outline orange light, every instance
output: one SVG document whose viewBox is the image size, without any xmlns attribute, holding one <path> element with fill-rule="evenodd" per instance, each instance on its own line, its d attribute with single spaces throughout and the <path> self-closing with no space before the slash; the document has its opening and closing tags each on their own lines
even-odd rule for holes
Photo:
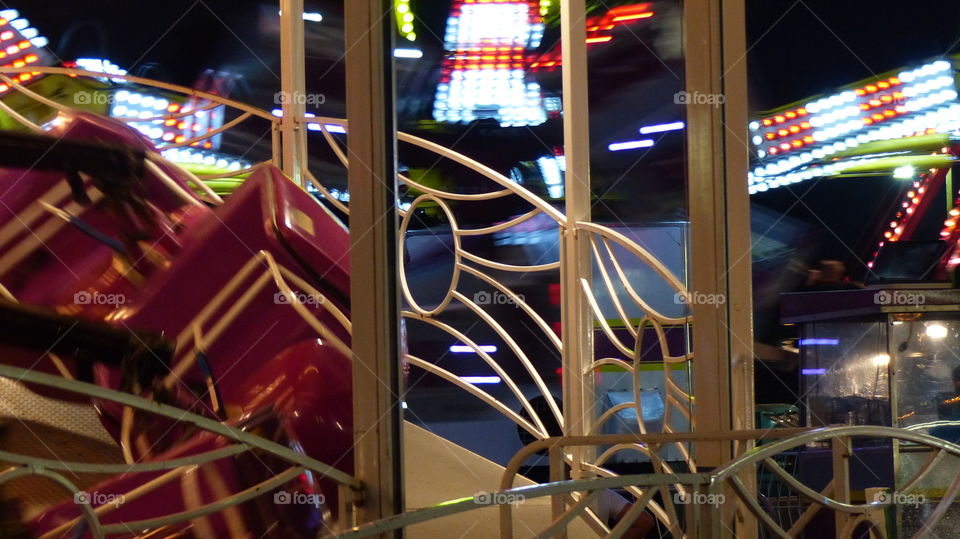
<svg viewBox="0 0 960 539">
<path fill-rule="evenodd" d="M 774 121 L 777 123 L 782 123 L 785 121 L 785 117 L 781 115 L 778 115 L 774 117 Z"/>
<path fill-rule="evenodd" d="M 808 114 L 808 111 L 804 108 L 801 108 L 797 109 L 797 114 L 800 116 L 804 116 Z"/>
<path fill-rule="evenodd" d="M 769 126 L 773 124 L 772 120 L 768 119 L 764 119 L 762 122 L 764 126 Z"/>
<path fill-rule="evenodd" d="M 862 119 L 862 121 L 864 124 L 865 125 L 871 125 L 874 123 L 873 119 L 869 117 L 866 117 Z"/>
<path fill-rule="evenodd" d="M 797 116 L 795 112 L 790 111 L 785 113 L 785 116 L 790 119 L 794 119 Z"/>
<path fill-rule="evenodd" d="M 877 99 L 872 99 L 868 102 L 871 107 L 876 107 L 881 105 L 881 101 Z"/>
<path fill-rule="evenodd" d="M 799 148 L 799 147 L 803 146 L 804 142 L 801 140 L 795 140 L 792 142 L 792 146 L 795 148 Z"/>
<path fill-rule="evenodd" d="M 877 86 L 871 85 L 869 85 L 865 87 L 865 90 L 869 93 L 874 93 L 878 91 L 878 90 Z"/>
<path fill-rule="evenodd" d="M 859 106 L 860 110 L 866 111 L 870 109 L 871 108 L 869 104 L 865 103 L 860 105 Z"/>
<path fill-rule="evenodd" d="M 765 138 L 768 140 L 772 140 L 777 137 L 776 136 L 774 133 L 770 132 L 769 132 L 765 134 Z"/>
<path fill-rule="evenodd" d="M 885 95 L 881 97 L 881 101 L 888 104 L 892 102 L 893 100 L 892 96 L 886 95 Z"/>
<path fill-rule="evenodd" d="M 186 140 L 185 136 L 181 135 L 180 135 L 175 138 L 175 142 L 178 143 L 184 142 Z"/>
<path fill-rule="evenodd" d="M 787 129 L 779 129 L 777 133 L 780 137 L 786 136 L 790 133 L 789 132 Z"/>
<path fill-rule="evenodd" d="M 893 110 L 887 110 L 883 113 L 886 117 L 890 118 L 895 117 L 897 113 Z"/>
<path fill-rule="evenodd" d="M 893 77 L 888 80 L 888 82 L 892 85 L 898 85 L 901 83 L 900 79 L 896 77 Z"/>
<path fill-rule="evenodd" d="M 24 67 L 25 63 L 24 61 L 20 60 L 21 61 L 16 61 L 13 63 L 13 67 L 17 68 Z"/>
<path fill-rule="evenodd" d="M 795 134 L 799 132 L 800 131 L 800 127 L 796 125 L 792 126 L 789 129 L 790 132 Z"/>
<path fill-rule="evenodd" d="M 866 93 L 866 91 L 862 89 L 856 89 L 855 91 L 856 95 L 861 96 L 865 95 Z"/>
<path fill-rule="evenodd" d="M 652 12 L 645 12 L 641 13 L 628 15 L 617 16 L 612 19 L 614 22 L 618 22 L 648 18 L 652 17 L 655 14 Z"/>
<path fill-rule="evenodd" d="M 811 125 L 809 122 L 801 122 L 800 127 L 805 130 L 808 129 L 810 129 Z"/>
<path fill-rule="evenodd" d="M 612 36 L 602 36 L 600 37 L 596 37 L 588 38 L 586 39 L 586 43 L 597 43 L 608 42 L 612 40 Z"/>
<path fill-rule="evenodd" d="M 874 114 L 873 113 L 872 118 L 876 121 L 881 121 L 885 118 L 884 117 L 882 114 L 878 113 Z"/>
<path fill-rule="evenodd" d="M 169 112 L 176 112 L 180 109 L 180 105 L 175 103 L 174 104 L 170 104 L 167 108 L 168 113 Z"/>
<path fill-rule="evenodd" d="M 890 239 L 892 236 L 892 232 L 888 230 L 888 231 L 885 232 L 884 235 L 885 238 Z"/>
<path fill-rule="evenodd" d="M 814 138 L 811 136 L 805 136 L 803 139 L 804 143 L 810 144 L 814 142 Z"/>
<path fill-rule="evenodd" d="M 881 89 L 886 89 L 890 87 L 890 84 L 886 82 L 882 81 L 881 81 L 877 83 L 877 87 Z"/>
</svg>

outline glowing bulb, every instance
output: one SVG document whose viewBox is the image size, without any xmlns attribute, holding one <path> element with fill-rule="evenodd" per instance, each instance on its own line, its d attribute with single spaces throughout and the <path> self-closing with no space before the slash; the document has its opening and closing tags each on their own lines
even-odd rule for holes
<svg viewBox="0 0 960 539">
<path fill-rule="evenodd" d="M 948 335 L 948 331 L 947 327 L 939 323 L 933 323 L 926 326 L 925 332 L 927 336 L 933 339 L 940 339 L 944 338 Z"/>
<path fill-rule="evenodd" d="M 880 354 L 873 357 L 872 361 L 876 366 L 880 367 L 888 365 L 890 361 L 890 356 L 886 354 Z"/>
</svg>

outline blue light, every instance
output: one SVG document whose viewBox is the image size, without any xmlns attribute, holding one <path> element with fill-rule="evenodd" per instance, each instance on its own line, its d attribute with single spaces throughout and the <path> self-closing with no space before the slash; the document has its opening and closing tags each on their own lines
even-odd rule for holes
<svg viewBox="0 0 960 539">
<path fill-rule="evenodd" d="M 394 50 L 394 57 L 399 58 L 420 59 L 423 55 L 422 51 L 418 49 L 404 48 L 398 48 Z"/>
<path fill-rule="evenodd" d="M 801 372 L 804 375 L 822 375 L 826 374 L 827 368 L 809 368 L 807 369 L 802 369 Z"/>
<path fill-rule="evenodd" d="M 501 378 L 498 376 L 463 376 L 459 378 L 465 382 L 473 384 L 497 384 L 501 382 Z"/>
<path fill-rule="evenodd" d="M 466 345 L 451 345 L 449 349 L 450 353 L 475 353 L 476 351 L 473 347 Z M 493 353 L 497 352 L 497 346 L 493 345 L 479 345 L 479 349 L 483 352 L 489 353 Z"/>
<path fill-rule="evenodd" d="M 641 134 L 647 134 L 679 130 L 683 129 L 685 125 L 683 121 L 646 126 L 639 129 Z"/>
<path fill-rule="evenodd" d="M 810 338 L 806 339 L 800 339 L 798 344 L 801 346 L 821 345 L 830 346 L 834 346 L 839 345 L 839 339 L 821 338 Z"/>
<path fill-rule="evenodd" d="M 651 139 L 641 139 L 643 140 L 627 141 L 628 142 L 613 143 L 608 146 L 610 152 L 618 151 L 650 147 L 654 145 L 654 141 Z"/>
</svg>

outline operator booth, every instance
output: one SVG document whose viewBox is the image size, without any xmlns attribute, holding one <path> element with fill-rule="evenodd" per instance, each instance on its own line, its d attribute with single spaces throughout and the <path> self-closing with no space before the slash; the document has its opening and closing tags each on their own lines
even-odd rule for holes
<svg viewBox="0 0 960 539">
<path fill-rule="evenodd" d="M 789 293 L 782 296 L 781 322 L 799 326 L 801 416 L 807 427 L 849 425 L 897 427 L 930 435 L 956 444 L 960 439 L 960 294 L 939 272 L 947 245 L 944 241 L 907 241 L 888 244 L 879 254 L 866 289 Z M 960 463 L 951 457 L 940 458 L 931 447 L 886 439 L 854 438 L 850 488 L 868 502 L 890 490 L 913 499 L 891 505 L 886 519 L 896 518 L 900 529 L 917 531 L 920 522 L 946 494 L 960 470 Z M 815 474 L 817 467 L 830 470 L 829 455 L 818 456 L 815 447 L 803 457 L 805 474 Z M 928 472 L 911 481 L 924 467 Z M 821 467 L 812 464 L 823 459 Z"/>
</svg>

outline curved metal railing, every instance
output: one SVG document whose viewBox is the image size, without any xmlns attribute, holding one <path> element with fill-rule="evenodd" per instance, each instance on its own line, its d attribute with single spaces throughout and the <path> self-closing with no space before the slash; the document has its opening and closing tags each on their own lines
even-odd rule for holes
<svg viewBox="0 0 960 539">
<path fill-rule="evenodd" d="M 100 518 L 117 508 L 109 503 L 93 508 L 88 498 L 76 498 L 91 533 L 98 538 L 111 534 L 158 528 L 188 521 L 223 511 L 254 498 L 271 492 L 306 471 L 316 473 L 319 477 L 336 483 L 342 497 L 349 500 L 355 499 L 361 488 L 360 482 L 343 471 L 279 444 L 224 423 L 150 400 L 95 385 L 6 365 L 0 365 L 0 376 L 116 403 L 147 413 L 173 420 L 219 436 L 229 441 L 229 445 L 219 449 L 175 459 L 124 464 L 67 462 L 57 459 L 43 459 L 0 450 L 0 461 L 14 464 L 0 472 L 0 484 L 25 475 L 39 475 L 52 480 L 75 496 L 83 492 L 61 472 L 82 472 L 112 474 L 129 474 L 163 471 L 161 475 L 123 494 L 125 501 L 139 498 L 180 477 L 207 464 L 254 450 L 259 451 L 285 462 L 289 467 L 270 478 L 212 502 L 186 511 L 138 521 L 102 524 Z M 78 523 L 77 519 L 48 532 L 45 536 L 59 536 Z"/>
</svg>

